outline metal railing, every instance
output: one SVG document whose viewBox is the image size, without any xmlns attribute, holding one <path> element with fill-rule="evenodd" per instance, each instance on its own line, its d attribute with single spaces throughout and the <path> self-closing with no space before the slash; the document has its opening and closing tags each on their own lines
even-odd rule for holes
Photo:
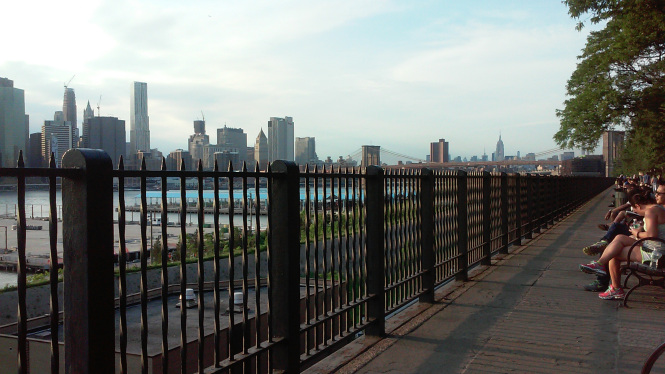
<svg viewBox="0 0 665 374">
<path fill-rule="evenodd" d="M 0 170 L 0 178 L 15 180 L 17 195 L 18 280 L 16 292 L 19 307 L 15 323 L 0 327 L 0 345 L 16 344 L 17 372 L 83 372 L 195 373 L 302 371 L 363 333 L 384 336 L 386 317 L 415 301 L 433 302 L 435 288 L 455 279 L 466 280 L 471 267 L 491 264 L 492 257 L 549 226 L 613 183 L 607 178 L 551 177 L 446 171 L 385 171 L 378 167 L 339 169 L 307 169 L 301 173 L 293 162 L 275 161 L 268 170 L 214 171 L 168 171 L 163 162 L 162 171 L 124 170 L 121 159 L 118 170 L 112 170 L 111 161 L 102 150 L 71 150 L 63 157 L 63 168 L 31 169 L 22 167 Z M 29 304 L 25 261 L 26 249 L 25 177 L 48 177 L 50 182 L 50 241 L 49 324 L 41 328 L 50 330 L 49 343 L 28 335 L 40 329 L 27 313 Z M 160 184 L 162 207 L 157 240 L 151 243 L 147 234 L 150 227 L 146 197 L 148 182 Z M 131 179 L 140 181 L 139 233 L 129 234 L 126 219 L 125 187 Z M 180 179 L 180 225 L 169 225 L 167 178 Z M 196 180 L 197 189 L 196 226 L 188 226 L 184 217 L 189 210 L 186 186 Z M 136 269 L 129 263 L 126 246 L 131 234 L 140 236 L 140 263 Z M 62 237 L 64 263 L 64 292 L 59 303 L 57 242 Z M 50 345 L 50 366 L 44 366 L 42 357 L 29 354 L 45 344 Z M 56 206 L 56 178 L 62 178 L 62 218 Z M 241 215 L 221 214 L 222 203 Z M 117 206 L 114 206 L 114 184 L 118 190 Z M 197 292 L 194 300 L 188 299 L 190 288 Z M 205 211 L 212 198 L 213 214 Z M 212 179 L 212 192 L 203 190 Z M 62 232 L 58 231 L 58 220 L 62 219 Z M 117 264 L 113 257 L 117 242 Z"/>
</svg>

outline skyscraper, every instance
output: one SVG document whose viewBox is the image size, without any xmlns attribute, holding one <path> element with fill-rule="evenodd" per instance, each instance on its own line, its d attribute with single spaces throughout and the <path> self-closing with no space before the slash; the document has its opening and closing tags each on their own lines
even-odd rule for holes
<svg viewBox="0 0 665 374">
<path fill-rule="evenodd" d="M 307 165 L 305 164 L 316 162 L 318 159 L 315 149 L 315 137 L 296 137 L 295 140 L 295 162 L 300 165 Z"/>
<path fill-rule="evenodd" d="M 69 121 L 63 121 L 64 117 L 62 112 L 59 111 L 55 113 L 53 121 L 45 120 L 42 129 L 42 158 L 47 163 L 49 162 L 51 154 L 53 154 L 56 162 L 56 166 L 60 167 L 62 158 L 65 152 L 73 147 L 74 131 Z"/>
<path fill-rule="evenodd" d="M 94 110 L 91 108 L 90 103 L 88 100 L 87 105 L 83 113 L 83 120 L 85 121 L 86 119 L 93 118 L 94 116 Z"/>
<path fill-rule="evenodd" d="M 62 111 L 64 116 L 64 121 L 69 121 L 73 129 L 77 129 L 77 111 L 75 94 L 74 89 L 66 87 L 64 92 L 63 107 Z"/>
<path fill-rule="evenodd" d="M 181 149 L 176 149 L 170 153 L 167 157 L 166 161 L 168 170 L 182 170 L 183 162 L 185 166 L 185 170 L 191 170 L 192 162 L 192 158 L 189 152 Z"/>
<path fill-rule="evenodd" d="M 28 125 L 25 112 L 25 106 L 24 91 L 13 87 L 13 81 L 6 78 L 0 78 L 0 167 L 14 167 L 18 158 L 19 151 L 27 152 L 27 146 L 29 137 L 28 132 Z M 27 157 L 27 153 L 23 156 Z"/>
<path fill-rule="evenodd" d="M 288 116 L 284 118 L 271 117 L 268 123 L 268 135 L 269 161 L 281 160 L 294 161 L 294 125 L 293 118 Z"/>
<path fill-rule="evenodd" d="M 217 145 L 227 147 L 229 151 L 234 152 L 232 151 L 238 152 L 238 164 L 233 166 L 240 166 L 243 162 L 247 161 L 247 154 L 246 150 L 247 144 L 247 135 L 242 128 L 233 128 L 225 126 L 222 128 L 217 129 Z"/>
<path fill-rule="evenodd" d="M 265 135 L 262 129 L 256 139 L 254 149 L 254 157 L 255 161 L 259 163 L 259 168 L 262 170 L 266 170 L 267 166 L 269 162 L 269 154 L 267 137 Z"/>
<path fill-rule="evenodd" d="M 42 133 L 32 133 L 29 137 L 29 147 L 27 167 L 42 167 L 46 166 L 44 163 L 41 150 L 42 142 Z"/>
<path fill-rule="evenodd" d="M 130 98 L 130 151 L 133 155 L 140 151 L 150 152 L 150 136 L 148 110 L 147 83 L 139 82 L 133 82 Z"/>
<path fill-rule="evenodd" d="M 449 162 L 449 143 L 444 140 L 446 139 L 439 139 L 439 142 L 432 142 L 430 145 L 430 162 L 436 163 L 440 163 Z"/>
<path fill-rule="evenodd" d="M 192 160 L 192 166 L 197 165 L 199 160 L 203 159 L 203 148 L 209 144 L 209 137 L 206 133 L 205 126 L 205 121 L 199 120 L 194 120 L 194 129 L 195 133 L 189 137 L 188 144 L 188 151 L 191 156 Z M 186 165 L 187 168 L 191 165 Z"/>
<path fill-rule="evenodd" d="M 116 169 L 120 156 L 125 157 L 125 144 L 126 134 L 125 121 L 114 117 L 94 117 L 85 120 L 83 124 L 83 147 L 87 148 L 100 149 L 104 150 L 110 157 L 113 163 L 113 167 Z"/>
<path fill-rule="evenodd" d="M 501 139 L 501 134 L 496 145 L 495 157 L 494 161 L 504 161 L 505 157 L 504 152 L 504 145 Z"/>
</svg>

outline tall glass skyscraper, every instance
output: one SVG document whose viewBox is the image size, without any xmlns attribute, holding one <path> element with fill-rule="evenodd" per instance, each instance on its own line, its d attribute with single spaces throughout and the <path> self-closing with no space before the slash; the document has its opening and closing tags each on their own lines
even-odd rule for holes
<svg viewBox="0 0 665 374">
<path fill-rule="evenodd" d="M 284 118 L 270 117 L 268 124 L 268 135 L 269 157 L 269 161 L 281 160 L 294 161 L 294 125 L 293 118 L 288 116 Z"/>
<path fill-rule="evenodd" d="M 0 78 L 0 167 L 15 167 L 20 150 L 27 152 L 28 132 L 28 123 L 25 109 L 24 90 L 13 87 L 13 81 L 5 78 Z"/>
<path fill-rule="evenodd" d="M 135 155 L 139 151 L 150 152 L 150 136 L 148 110 L 147 87 L 147 83 L 139 82 L 133 82 L 130 99 L 130 149 L 131 155 Z"/>
</svg>

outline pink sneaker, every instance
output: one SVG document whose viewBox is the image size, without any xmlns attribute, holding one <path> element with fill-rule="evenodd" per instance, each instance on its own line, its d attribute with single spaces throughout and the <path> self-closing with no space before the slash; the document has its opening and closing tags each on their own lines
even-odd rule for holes
<svg viewBox="0 0 665 374">
<path fill-rule="evenodd" d="M 596 261 L 592 261 L 591 263 L 587 264 L 581 264 L 580 266 L 580 270 L 586 273 L 591 274 L 603 275 L 607 275 L 606 269 L 604 265 Z"/>
<path fill-rule="evenodd" d="M 621 288 L 616 288 L 616 289 L 612 286 L 610 285 L 608 289 L 604 292 L 598 294 L 599 298 L 606 300 L 611 300 L 615 299 L 619 300 L 624 299 L 625 295 L 624 290 Z"/>
</svg>

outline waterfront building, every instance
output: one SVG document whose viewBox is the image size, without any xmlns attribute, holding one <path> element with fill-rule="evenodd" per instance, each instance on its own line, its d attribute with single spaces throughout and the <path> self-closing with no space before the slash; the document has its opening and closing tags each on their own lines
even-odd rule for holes
<svg viewBox="0 0 665 374">
<path fill-rule="evenodd" d="M 262 129 L 261 130 L 257 137 L 255 141 L 254 152 L 254 158 L 259 164 L 259 168 L 262 170 L 266 170 L 267 166 L 269 162 L 269 153 L 267 137 L 265 135 Z"/>
<path fill-rule="evenodd" d="M 57 167 L 61 166 L 62 157 L 67 150 L 73 148 L 75 135 L 71 124 L 67 121 L 63 121 L 62 112 L 56 112 L 53 121 L 48 120 L 44 121 L 44 125 L 42 127 L 42 159 L 48 164 L 51 154 L 54 155 Z"/>
<path fill-rule="evenodd" d="M 86 119 L 83 123 L 83 139 L 82 143 L 84 148 L 100 149 L 104 150 L 110 157 L 113 163 L 113 167 L 117 168 L 120 157 L 126 158 L 126 142 L 126 129 L 124 120 L 120 120 L 116 117 L 94 117 Z"/>
<path fill-rule="evenodd" d="M 318 157 L 315 150 L 315 137 L 296 137 L 295 140 L 295 162 L 300 165 L 313 164 L 318 163 Z"/>
<path fill-rule="evenodd" d="M 253 146 L 250 146 L 246 147 L 246 161 L 248 165 L 248 169 L 250 169 L 254 170 L 255 165 L 256 161 L 254 157 L 254 148 Z"/>
<path fill-rule="evenodd" d="M 560 175 L 575 176 L 590 176 L 601 177 L 605 172 L 605 167 L 603 157 L 599 155 L 594 156 L 590 155 L 586 156 L 563 160 L 560 170 Z"/>
<path fill-rule="evenodd" d="M 15 167 L 20 151 L 27 152 L 29 135 L 28 117 L 25 113 L 25 105 L 24 90 L 15 88 L 12 80 L 5 78 L 0 78 L 0 167 Z"/>
<path fill-rule="evenodd" d="M 176 149 L 170 153 L 167 157 L 166 161 L 166 165 L 168 170 L 181 170 L 182 163 L 184 162 L 185 166 L 185 170 L 192 170 L 192 158 L 191 154 L 187 151 L 180 149 Z"/>
<path fill-rule="evenodd" d="M 605 176 L 610 177 L 615 176 L 615 171 L 620 165 L 620 156 L 624 147 L 625 137 L 625 131 L 605 131 L 602 136 L 602 150 L 603 160 L 605 163 Z"/>
<path fill-rule="evenodd" d="M 226 147 L 230 149 L 236 149 L 239 155 L 238 166 L 247 161 L 246 151 L 241 151 L 246 149 L 247 145 L 247 135 L 242 128 L 233 128 L 225 126 L 222 128 L 217 129 L 217 145 Z M 236 164 L 235 160 L 233 164 Z"/>
<path fill-rule="evenodd" d="M 63 102 L 63 111 L 64 121 L 69 121 L 73 129 L 78 129 L 77 124 L 77 111 L 75 93 L 73 88 L 65 87 Z"/>
<path fill-rule="evenodd" d="M 194 129 L 195 133 L 189 137 L 188 144 L 188 150 L 192 158 L 192 167 L 198 164 L 199 160 L 203 160 L 203 147 L 209 145 L 209 137 L 206 133 L 205 126 L 205 121 L 201 120 L 194 120 Z"/>
<path fill-rule="evenodd" d="M 131 155 L 136 154 L 140 151 L 150 151 L 150 138 L 149 123 L 148 108 L 147 87 L 147 83 L 139 82 L 133 82 L 130 97 L 130 145 Z"/>
<path fill-rule="evenodd" d="M 572 151 L 568 151 L 570 152 L 563 152 L 563 154 L 561 156 L 561 161 L 570 160 L 574 159 L 574 152 Z"/>
<path fill-rule="evenodd" d="M 432 142 L 430 145 L 430 162 L 437 163 L 442 163 L 449 162 L 449 142 L 446 142 L 445 139 L 439 139 L 439 142 Z"/>
<path fill-rule="evenodd" d="M 148 151 L 138 151 L 137 156 L 138 163 L 137 165 L 139 170 L 141 167 L 143 159 L 146 165 L 146 170 L 150 170 L 154 171 L 161 170 L 162 163 L 163 153 L 156 148 Z"/>
<path fill-rule="evenodd" d="M 43 167 L 47 166 L 44 162 L 41 149 L 42 143 L 42 133 L 32 133 L 29 137 L 29 145 L 27 159 L 27 167 Z"/>
<path fill-rule="evenodd" d="M 242 168 L 242 164 L 240 162 L 240 150 L 236 148 L 211 144 L 209 144 L 202 147 L 203 152 L 202 159 L 202 165 L 205 170 L 212 170 L 214 167 L 214 160 L 226 160 L 226 163 L 218 163 L 219 170 L 227 170 L 229 160 L 233 162 L 233 169 L 238 170 Z M 216 153 L 224 154 L 225 152 L 229 156 L 219 156 L 222 158 L 217 158 Z M 245 148 L 242 148 L 242 152 L 245 152 Z"/>
<path fill-rule="evenodd" d="M 217 162 L 218 167 L 220 171 L 224 171 L 229 170 L 229 166 L 231 163 L 236 170 L 242 167 L 242 164 L 240 160 L 240 153 L 226 150 L 219 152 L 215 152 L 213 156 L 215 161 Z M 213 165 L 214 168 L 214 162 Z"/>
<path fill-rule="evenodd" d="M 283 118 L 271 117 L 268 123 L 268 133 L 269 161 L 272 162 L 278 160 L 294 161 L 294 125 L 293 118 L 287 116 Z"/>
<path fill-rule="evenodd" d="M 504 153 L 504 145 L 501 138 L 501 134 L 496 145 L 496 150 L 494 154 L 494 161 L 504 161 L 505 158 Z"/>
</svg>

